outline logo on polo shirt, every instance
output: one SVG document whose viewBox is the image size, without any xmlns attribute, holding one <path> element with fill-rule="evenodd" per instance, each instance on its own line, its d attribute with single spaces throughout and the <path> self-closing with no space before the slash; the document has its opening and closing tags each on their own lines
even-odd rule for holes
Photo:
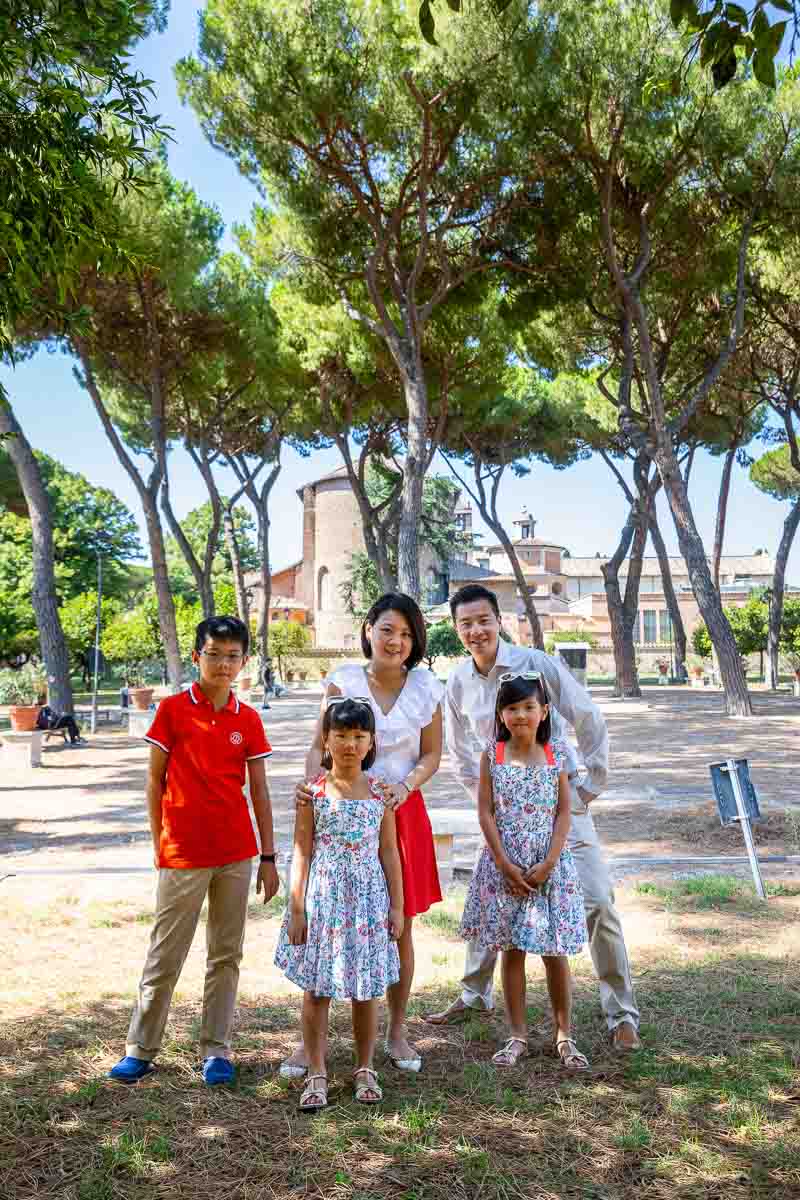
<svg viewBox="0 0 800 1200">
<path fill-rule="evenodd" d="M 242 744 L 243 740 L 243 734 L 237 731 L 235 731 L 230 733 L 230 742 L 234 745 L 238 745 Z"/>
</svg>

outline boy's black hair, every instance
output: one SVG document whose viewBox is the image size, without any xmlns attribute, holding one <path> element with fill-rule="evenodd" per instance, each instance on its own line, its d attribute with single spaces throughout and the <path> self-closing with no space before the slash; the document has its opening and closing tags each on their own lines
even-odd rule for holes
<svg viewBox="0 0 800 1200">
<path fill-rule="evenodd" d="M 499 742 L 510 741 L 511 733 L 500 717 L 501 709 L 534 696 L 541 705 L 549 705 L 549 697 L 543 679 L 531 680 L 517 678 L 502 683 L 498 691 L 495 712 L 495 739 Z M 536 741 L 543 746 L 551 740 L 551 723 L 550 708 L 536 730 Z"/>
<path fill-rule="evenodd" d="M 362 770 L 366 770 L 373 765 L 377 752 L 375 737 L 375 720 L 371 706 L 348 699 L 327 707 L 324 714 L 322 731 L 323 743 L 326 742 L 331 729 L 347 730 L 355 728 L 371 734 L 374 740 L 368 753 L 361 763 Z M 330 770 L 334 764 L 329 750 L 324 750 L 321 760 L 322 769 Z"/>
<path fill-rule="evenodd" d="M 228 616 L 214 616 L 205 619 L 197 625 L 195 636 L 195 650 L 198 654 L 203 650 L 207 638 L 240 642 L 244 656 L 249 653 L 250 637 L 247 627 L 238 617 Z"/>
<path fill-rule="evenodd" d="M 491 606 L 497 619 L 501 619 L 498 599 L 495 593 L 481 584 L 473 583 L 465 585 L 459 589 L 450 597 L 449 604 L 453 623 L 456 623 L 457 608 L 461 605 L 483 600 L 487 601 Z"/>
<path fill-rule="evenodd" d="M 410 597 L 402 593 L 389 592 L 380 597 L 371 607 L 364 620 L 361 631 L 361 644 L 364 655 L 367 659 L 371 658 L 372 650 L 366 631 L 367 625 L 374 625 L 385 612 L 394 611 L 400 614 L 408 623 L 412 636 L 412 650 L 404 664 L 407 670 L 411 670 L 419 664 L 425 656 L 427 641 L 427 632 L 423 615 L 417 603 Z"/>
</svg>

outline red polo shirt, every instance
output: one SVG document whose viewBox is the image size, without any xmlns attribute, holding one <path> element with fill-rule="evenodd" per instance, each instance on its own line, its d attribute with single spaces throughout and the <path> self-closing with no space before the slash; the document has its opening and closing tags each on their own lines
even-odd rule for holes
<svg viewBox="0 0 800 1200">
<path fill-rule="evenodd" d="M 163 798 L 159 866 L 173 868 L 204 868 L 220 866 L 256 855 L 257 844 L 244 791 L 247 762 L 272 754 L 259 714 L 231 692 L 227 704 L 218 712 L 196 683 L 187 690 L 162 700 L 145 739 L 169 754 Z"/>
</svg>

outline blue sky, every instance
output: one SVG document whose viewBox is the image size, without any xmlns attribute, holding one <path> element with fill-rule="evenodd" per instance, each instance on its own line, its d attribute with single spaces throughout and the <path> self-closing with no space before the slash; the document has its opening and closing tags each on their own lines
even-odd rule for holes
<svg viewBox="0 0 800 1200">
<path fill-rule="evenodd" d="M 135 490 L 115 458 L 88 398 L 73 378 L 70 358 L 42 351 L 12 371 L 0 366 L 0 375 L 31 444 L 111 490 L 133 510 L 144 530 Z M 240 176 L 231 161 L 209 146 L 191 109 L 179 104 L 173 76 L 173 63 L 196 47 L 196 0 L 173 0 L 169 29 L 140 46 L 135 64 L 156 82 L 156 109 L 173 128 L 175 141 L 168 150 L 172 173 L 191 184 L 201 198 L 217 205 L 229 230 L 236 222 L 246 222 L 257 195 L 252 185 Z M 526 504 L 537 521 L 537 533 L 566 545 L 574 555 L 613 552 L 627 510 L 620 491 L 604 464 L 598 458 L 561 472 L 536 464 L 527 478 L 506 482 L 500 510 L 509 523 Z M 330 449 L 304 459 L 290 451 L 284 454 L 284 468 L 274 491 L 272 537 L 272 561 L 277 567 L 301 556 L 302 516 L 296 488 L 340 465 L 338 452 Z M 760 494 L 750 483 L 744 470 L 734 468 L 725 551 L 743 555 L 763 546 L 774 554 L 788 507 Z M 697 519 L 709 549 L 712 543 L 721 460 L 702 454 L 695 462 L 691 495 Z M 188 457 L 178 449 L 171 458 L 172 499 L 179 517 L 206 500 L 205 487 Z M 678 553 L 673 524 L 662 498 L 660 502 L 661 526 L 671 553 Z M 789 579 L 800 585 L 800 546 L 795 547 L 789 565 Z M 220 473 L 223 486 L 230 475 Z"/>
</svg>

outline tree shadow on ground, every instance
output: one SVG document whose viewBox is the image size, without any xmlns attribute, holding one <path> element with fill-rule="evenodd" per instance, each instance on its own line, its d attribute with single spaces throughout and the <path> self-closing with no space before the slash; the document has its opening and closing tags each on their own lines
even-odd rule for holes
<svg viewBox="0 0 800 1200">
<path fill-rule="evenodd" d="M 499 1016 L 475 1019 L 460 1028 L 438 1029 L 423 1024 L 420 1014 L 453 998 L 452 986 L 415 995 L 410 1035 L 426 1059 L 423 1073 L 414 1077 L 381 1067 L 386 1099 L 378 1110 L 361 1109 L 351 1098 L 349 1005 L 335 1004 L 329 1062 L 331 1107 L 315 1120 L 297 1112 L 298 1086 L 279 1079 L 276 1067 L 297 1038 L 299 999 L 243 996 L 236 1028 L 237 1087 L 210 1091 L 200 1080 L 197 1065 L 198 1004 L 177 1004 L 157 1072 L 135 1088 L 114 1087 L 102 1076 L 121 1051 L 131 998 L 112 993 L 59 1010 L 44 1008 L 0 1027 L 0 1192 L 5 1200 L 134 1198 L 219 1196 L 239 1200 L 312 1196 L 333 1200 L 533 1200 L 556 1197 L 607 1200 L 692 1198 L 796 1200 L 800 1168 L 798 1037 L 800 1033 L 800 964 L 754 955 L 720 953 L 689 965 L 655 963 L 639 982 L 646 1049 L 623 1060 L 611 1056 L 598 1016 L 594 981 L 578 975 L 576 1015 L 580 1041 L 592 1058 L 591 1072 L 568 1078 L 537 1038 L 531 1038 L 531 1055 L 513 1070 L 498 1073 L 489 1060 L 504 1032 Z M 531 1026 L 541 1021 L 546 1003 L 539 981 L 529 988 Z"/>
</svg>

